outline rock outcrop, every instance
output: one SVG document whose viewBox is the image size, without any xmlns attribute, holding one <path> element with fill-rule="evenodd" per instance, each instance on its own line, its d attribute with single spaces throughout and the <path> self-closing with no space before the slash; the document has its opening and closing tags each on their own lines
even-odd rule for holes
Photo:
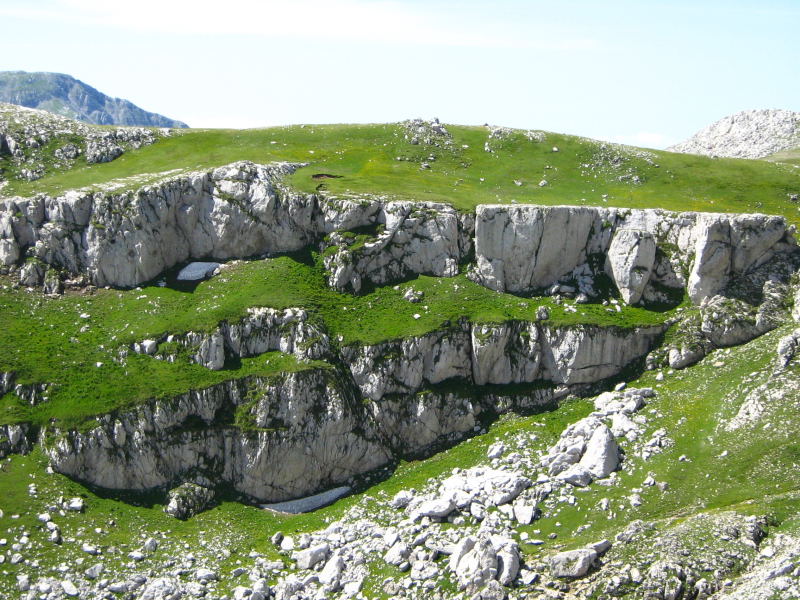
<svg viewBox="0 0 800 600">
<path fill-rule="evenodd" d="M 629 229 L 620 229 L 615 233 L 608 250 L 606 267 L 609 271 L 624 301 L 630 305 L 637 304 L 642 297 L 655 265 L 656 253 L 656 243 L 652 234 L 648 232 Z"/>
<path fill-rule="evenodd" d="M 144 490 L 169 487 L 185 482 L 207 487 L 224 483 L 245 496 L 261 501 L 283 501 L 349 482 L 351 478 L 384 465 L 397 456 L 417 456 L 471 434 L 483 416 L 535 407 L 550 402 L 571 387 L 594 383 L 614 374 L 649 351 L 665 327 L 624 329 L 581 326 L 560 327 L 519 322 L 506 325 L 472 327 L 466 321 L 457 327 L 371 346 L 346 346 L 327 357 L 341 366 L 334 368 L 312 368 L 270 379 L 254 377 L 232 380 L 165 400 L 153 400 L 129 412 L 101 416 L 100 425 L 88 431 L 64 430 L 47 447 L 55 469 L 103 488 Z M 177 338 L 197 349 L 193 359 L 210 368 L 220 368 L 228 355 L 246 356 L 274 349 L 295 353 L 300 359 L 319 358 L 331 351 L 326 334 L 307 323 L 305 311 L 256 309 L 239 324 L 224 324 L 211 335 Z M 509 394 L 500 389 L 475 396 L 466 389 L 437 390 L 436 385 L 446 381 L 487 384 L 489 372 L 492 384 L 543 383 L 540 389 Z M 490 343 L 508 350 L 510 336 L 513 331 L 528 332 L 532 341 L 520 345 L 520 355 L 507 354 L 508 362 L 497 365 Z M 601 441 L 590 441 L 586 468 L 596 477 L 606 476 L 607 465 L 599 458 Z M 137 351 L 157 356 L 164 341 L 146 340 L 134 346 Z M 487 327 L 499 328 L 502 333 L 486 337 Z"/>
<path fill-rule="evenodd" d="M 0 181 L 11 178 L 32 181 L 43 177 L 46 173 L 75 166 L 77 160 L 81 157 L 89 164 L 109 162 L 119 157 L 126 151 L 155 143 L 161 137 L 169 135 L 169 131 L 140 127 L 98 128 L 42 111 L 0 103 L 0 156 L 5 155 L 9 158 L 9 166 L 0 177 Z M 0 87 L 2 87 L 2 74 L 0 74 Z"/>
<path fill-rule="evenodd" d="M 15 425 L 0 425 L 0 459 L 12 454 L 26 454 L 31 451 L 35 443 L 35 438 L 32 434 L 32 428 L 26 424 L 17 424 Z"/>
<path fill-rule="evenodd" d="M 18 276 L 25 284 L 58 287 L 59 278 L 81 276 L 97 286 L 133 287 L 187 260 L 211 257 L 219 260 L 293 251 L 320 243 L 331 287 L 358 293 L 365 284 L 382 285 L 420 274 L 452 277 L 474 253 L 473 279 L 492 289 L 522 294 L 570 290 L 592 298 L 608 293 L 598 283 L 608 275 L 626 302 L 664 302 L 685 289 L 694 303 L 724 292 L 732 282 L 773 259 L 796 251 L 796 242 L 783 217 L 564 206 L 480 205 L 474 214 L 460 214 L 447 204 L 388 202 L 378 198 L 340 199 L 294 193 L 282 186 L 281 180 L 299 166 L 279 162 L 268 166 L 240 162 L 210 171 L 183 175 L 130 193 L 69 192 L 60 197 L 12 198 L 0 201 L 0 267 L 19 269 Z M 20 265 L 24 257 L 37 262 Z M 356 234 L 367 227 L 372 234 Z"/>
<path fill-rule="evenodd" d="M 353 476 L 386 464 L 391 458 L 365 412 L 362 403 L 327 370 L 315 369 L 289 374 L 271 380 L 255 377 L 229 381 L 171 399 L 151 401 L 130 412 L 102 417 L 99 426 L 85 432 L 73 430 L 63 432 L 47 445 L 47 452 L 56 470 L 104 488 L 122 490 L 145 490 L 169 487 L 184 481 L 207 487 L 227 486 L 246 497 L 263 501 L 287 500 L 345 482 Z"/>
<path fill-rule="evenodd" d="M 164 343 L 188 349 L 192 361 L 214 370 L 222 369 L 227 359 L 253 357 L 272 350 L 294 355 L 301 360 L 322 359 L 329 352 L 329 340 L 326 334 L 308 320 L 307 312 L 301 309 L 293 308 L 282 310 L 260 307 L 254 307 L 247 310 L 247 316 L 233 323 L 224 322 L 211 332 L 205 333 L 190 332 L 180 335 L 163 335 L 158 340 L 150 339 L 131 345 L 134 353 L 151 355 L 171 362 L 175 360 L 175 353 L 169 350 L 160 351 Z"/>
<path fill-rule="evenodd" d="M 768 110 L 743 111 L 723 118 L 703 129 L 687 140 L 668 148 L 669 151 L 711 156 L 754 159 L 766 157 L 780 151 L 800 146 L 800 113 L 784 110 Z"/>
<path fill-rule="evenodd" d="M 449 205 L 430 203 L 390 202 L 381 208 L 377 218 L 383 229 L 381 233 L 362 243 L 351 244 L 352 240 L 340 234 L 332 234 L 325 249 L 324 264 L 329 273 L 329 283 L 333 288 L 344 291 L 359 292 L 366 281 L 376 286 L 405 278 L 411 275 L 423 273 L 443 277 L 451 277 L 457 274 L 459 262 L 469 252 L 472 220 L 467 216 L 460 215 Z"/>
<path fill-rule="evenodd" d="M 596 294 L 592 282 L 599 270 L 592 267 L 593 262 L 606 265 L 624 298 L 633 303 L 643 296 L 657 298 L 659 287 L 680 291 L 685 288 L 693 302 L 699 304 L 705 299 L 724 291 L 733 278 L 747 274 L 776 256 L 794 252 L 797 244 L 784 218 L 761 215 L 737 215 L 706 213 L 673 213 L 656 209 L 638 210 L 572 206 L 481 205 L 477 208 L 475 231 L 476 266 L 472 276 L 478 282 L 492 289 L 522 294 L 541 292 L 557 284 L 577 284 L 577 288 L 591 296 Z M 587 282 L 584 273 L 594 274 Z"/>
<path fill-rule="evenodd" d="M 478 385 L 524 383 L 547 381 L 568 386 L 595 382 L 616 375 L 627 365 L 648 353 L 667 326 L 640 327 L 628 329 L 582 325 L 560 327 L 533 322 L 511 321 L 501 324 L 471 324 L 463 322 L 454 327 L 434 331 L 429 334 L 371 345 L 353 345 L 342 348 L 342 359 L 349 367 L 356 383 L 365 397 L 376 401 L 386 395 L 412 393 L 427 385 L 433 385 L 449 379 L 461 379 Z"/>
</svg>

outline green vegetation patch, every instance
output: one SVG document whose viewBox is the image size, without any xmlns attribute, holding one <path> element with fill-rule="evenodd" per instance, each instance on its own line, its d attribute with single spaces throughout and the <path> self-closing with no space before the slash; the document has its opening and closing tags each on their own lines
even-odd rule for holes
<svg viewBox="0 0 800 600">
<path fill-rule="evenodd" d="M 299 191 L 327 194 L 379 194 L 398 199 L 447 202 L 462 210 L 471 210 L 480 203 L 507 203 L 568 204 L 729 212 L 762 212 L 785 215 L 793 222 L 800 223 L 800 214 L 787 195 L 798 192 L 800 172 L 791 166 L 766 161 L 712 158 L 627 147 L 549 132 L 530 137 L 514 130 L 501 139 L 489 139 L 489 131 L 483 127 L 448 126 L 453 142 L 445 146 L 411 145 L 404 137 L 404 128 L 398 124 L 372 125 L 313 125 L 244 130 L 187 130 L 135 151 L 129 151 L 109 164 L 89 165 L 78 162 L 72 169 L 48 175 L 35 182 L 11 181 L 4 193 L 28 196 L 41 192 L 57 194 L 70 189 L 87 187 L 100 189 L 112 182 L 124 189 L 148 183 L 169 172 L 212 168 L 242 159 L 262 163 L 279 160 L 310 163 L 288 180 Z M 321 173 L 340 177 L 319 179 Z M 490 141 L 491 153 L 483 148 Z"/>
<path fill-rule="evenodd" d="M 11 393 L 0 399 L 0 423 L 15 422 L 45 423 L 52 418 L 71 423 L 151 398 L 169 396 L 247 375 L 266 375 L 312 367 L 287 355 L 272 353 L 244 360 L 216 373 L 189 361 L 183 352 L 175 364 L 132 353 L 121 364 L 118 351 L 142 340 L 193 331 L 212 331 L 223 321 L 238 321 L 251 306 L 278 308 L 301 307 L 340 344 L 372 344 L 388 340 L 419 335 L 456 325 L 462 317 L 477 323 L 498 323 L 514 319 L 534 321 L 537 307 L 548 306 L 551 315 L 547 323 L 554 326 L 593 325 L 624 328 L 661 324 L 671 314 L 626 307 L 619 311 L 600 304 L 578 305 L 575 313 L 547 298 L 522 298 L 489 290 L 460 275 L 454 278 L 421 277 L 397 286 L 385 286 L 359 297 L 329 289 L 318 257 L 286 257 L 233 263 L 218 276 L 200 284 L 192 294 L 157 286 L 128 290 L 98 290 L 92 294 L 69 294 L 56 298 L 6 286 L 0 293 L 0 371 L 14 371 L 19 383 L 49 383 L 48 402 L 29 407 Z M 417 305 L 402 298 L 409 285 L 425 294 Z"/>
</svg>

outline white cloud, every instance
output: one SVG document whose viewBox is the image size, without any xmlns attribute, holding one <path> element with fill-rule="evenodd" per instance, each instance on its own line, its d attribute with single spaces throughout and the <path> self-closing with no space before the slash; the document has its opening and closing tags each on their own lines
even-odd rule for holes
<svg viewBox="0 0 800 600">
<path fill-rule="evenodd" d="M 436 10 L 431 3 L 426 6 L 390 0 L 227 0 L 223 3 L 213 0 L 138 0 L 134 2 L 99 0 L 47 0 L 34 9 L 19 0 L 12 0 L 0 6 L 0 14 L 37 20 L 44 19 L 175 35 L 244 35 L 383 43 L 510 48 L 536 48 L 552 50 L 585 49 L 593 46 L 594 42 L 584 37 L 566 35 L 546 29 L 532 30 L 511 21 L 499 19 L 496 11 L 480 9 L 477 15 L 466 10 Z"/>
</svg>

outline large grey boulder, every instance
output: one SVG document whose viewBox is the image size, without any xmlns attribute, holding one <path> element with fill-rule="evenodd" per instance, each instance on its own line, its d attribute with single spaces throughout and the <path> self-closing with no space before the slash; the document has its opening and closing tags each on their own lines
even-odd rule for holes
<svg viewBox="0 0 800 600">
<path fill-rule="evenodd" d="M 474 467 L 465 471 L 452 475 L 444 480 L 439 487 L 439 491 L 442 496 L 453 499 L 459 505 L 466 505 L 473 501 L 486 506 L 500 506 L 513 501 L 526 489 L 531 485 L 531 480 L 516 472 L 482 467 Z"/>
<path fill-rule="evenodd" d="M 482 589 L 491 581 L 496 579 L 498 574 L 498 560 L 496 551 L 491 541 L 485 537 L 478 538 L 466 537 L 459 543 L 450 558 L 449 565 L 456 577 L 460 588 L 470 593 L 474 593 Z"/>
<path fill-rule="evenodd" d="M 35 261 L 29 261 L 20 270 L 19 280 L 21 285 L 31 287 L 38 287 L 43 283 L 45 274 L 42 265 Z"/>
<path fill-rule="evenodd" d="M 391 547 L 384 556 L 384 561 L 391 565 L 398 566 L 402 563 L 407 560 L 410 554 L 410 547 L 405 543 L 398 540 Z"/>
<path fill-rule="evenodd" d="M 187 482 L 170 491 L 168 495 L 168 502 L 164 510 L 167 514 L 181 520 L 186 519 L 208 508 L 215 498 L 215 494 L 213 490 L 196 484 Z"/>
<path fill-rule="evenodd" d="M 606 257 L 606 268 L 610 273 L 624 301 L 631 306 L 638 303 L 644 292 L 655 263 L 656 251 L 656 243 L 652 234 L 645 231 L 629 229 L 618 229 L 614 235 Z"/>
<path fill-rule="evenodd" d="M 416 520 L 424 517 L 435 518 L 443 518 L 448 516 L 456 508 L 455 504 L 451 498 L 435 498 L 437 499 L 425 500 L 418 504 L 413 504 L 409 507 L 412 520 Z"/>
<path fill-rule="evenodd" d="M 619 447 L 611 431 L 605 424 L 601 424 L 594 431 L 588 441 L 583 455 L 580 460 L 579 465 L 586 469 L 594 478 L 599 479 L 606 477 L 618 468 L 620 452 Z"/>
<path fill-rule="evenodd" d="M 175 581 L 169 578 L 163 577 L 158 577 L 147 582 L 139 596 L 140 600 L 177 600 L 184 597 L 184 595 L 179 584 Z"/>
<path fill-rule="evenodd" d="M 592 480 L 607 477 L 619 467 L 620 459 L 620 449 L 612 432 L 602 419 L 611 417 L 614 424 L 614 418 L 624 416 L 624 422 L 633 423 L 628 417 L 642 406 L 645 398 L 652 394 L 652 390 L 646 389 L 639 390 L 636 389 L 624 392 L 611 392 L 602 394 L 596 398 L 597 412 L 568 426 L 561 434 L 557 443 L 551 447 L 541 460 L 541 464 L 548 469 L 549 475 L 576 486 L 583 487 L 589 484 Z M 622 420 L 617 419 L 616 426 L 625 428 Z"/>
<path fill-rule="evenodd" d="M 297 568 L 305 570 L 314 568 L 319 563 L 326 560 L 328 558 L 330 551 L 329 544 L 321 543 L 300 551 L 295 552 L 291 557 L 297 562 Z"/>
<path fill-rule="evenodd" d="M 582 577 L 588 572 L 598 555 L 593 549 L 578 549 L 576 550 L 562 552 L 550 557 L 550 567 L 551 573 L 554 577 L 573 578 Z"/>
</svg>

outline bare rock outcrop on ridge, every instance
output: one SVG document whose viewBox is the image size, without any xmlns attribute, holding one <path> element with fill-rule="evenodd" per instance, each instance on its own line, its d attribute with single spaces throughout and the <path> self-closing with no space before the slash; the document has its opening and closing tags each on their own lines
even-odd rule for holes
<svg viewBox="0 0 800 600">
<path fill-rule="evenodd" d="M 668 148 L 668 151 L 722 157 L 757 159 L 765 157 L 780 151 L 800 146 L 800 113 L 785 110 L 765 109 L 742 111 L 725 117 L 703 129 L 687 140 Z"/>
</svg>

